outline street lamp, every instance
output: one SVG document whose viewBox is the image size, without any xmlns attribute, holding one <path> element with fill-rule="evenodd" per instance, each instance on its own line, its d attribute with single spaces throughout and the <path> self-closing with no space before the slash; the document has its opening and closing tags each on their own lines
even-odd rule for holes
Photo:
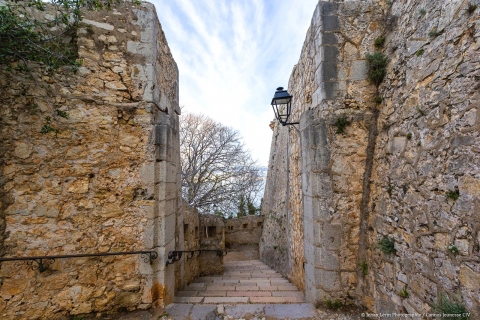
<svg viewBox="0 0 480 320">
<path fill-rule="evenodd" d="M 284 126 L 287 125 L 298 124 L 299 122 L 288 123 L 287 121 L 291 114 L 291 103 L 293 96 L 289 94 L 287 90 L 282 87 L 278 87 L 272 100 L 271 104 L 275 114 L 276 119 Z"/>
</svg>

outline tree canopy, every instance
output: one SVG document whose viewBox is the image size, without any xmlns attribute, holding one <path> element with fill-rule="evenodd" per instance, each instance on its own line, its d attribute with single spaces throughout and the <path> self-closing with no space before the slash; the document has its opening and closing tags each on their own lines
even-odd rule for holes
<svg viewBox="0 0 480 320">
<path fill-rule="evenodd" d="M 182 194 L 186 201 L 201 212 L 212 213 L 221 213 L 225 216 L 236 215 L 239 209 L 243 215 L 248 211 L 253 212 L 251 207 L 258 200 L 262 185 L 262 181 L 256 163 L 251 157 L 250 153 L 245 148 L 238 132 L 217 122 L 203 115 L 186 114 L 180 117 L 180 143 L 182 175 Z M 250 203 L 250 208 L 245 208 L 245 203 Z"/>
</svg>

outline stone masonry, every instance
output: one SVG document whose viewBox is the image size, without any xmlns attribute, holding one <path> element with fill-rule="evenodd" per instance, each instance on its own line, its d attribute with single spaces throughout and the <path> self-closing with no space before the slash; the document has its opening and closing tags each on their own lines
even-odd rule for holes
<svg viewBox="0 0 480 320">
<path fill-rule="evenodd" d="M 480 233 L 478 225 L 480 206 L 478 151 L 480 143 L 478 136 L 480 89 L 479 9 L 467 10 L 475 1 L 372 1 L 319 1 L 309 28 L 298 64 L 293 69 L 288 88 L 293 97 L 291 121 L 301 125 L 283 127 L 275 123 L 263 208 L 265 223 L 260 245 L 261 259 L 286 276 L 299 288 L 305 288 L 307 301 L 324 303 L 328 299 L 365 306 L 372 312 L 431 313 L 441 294 L 456 296 L 476 318 L 480 316 Z M 385 79 L 378 90 L 367 79 L 366 54 L 381 51 L 389 60 Z M 394 241 L 395 253 L 384 254 L 377 245 L 385 236 Z M 342 117 L 349 124 L 339 133 L 338 121 Z M 385 44 L 373 44 L 385 35 Z M 384 100 L 375 101 L 377 94 Z"/>
<path fill-rule="evenodd" d="M 200 241 L 199 246 L 201 250 L 216 250 L 225 251 L 225 225 L 222 216 L 211 214 L 199 214 L 200 225 L 199 240 Z M 223 274 L 224 270 L 223 260 L 223 256 L 220 256 L 215 252 L 203 252 L 198 256 L 200 268 L 200 275 L 205 276 Z"/>
<path fill-rule="evenodd" d="M 272 244 L 271 238 L 280 235 L 286 243 L 280 247 L 286 249 L 287 265 L 291 266 L 288 278 L 301 289 L 305 288 L 307 300 L 324 302 L 327 298 L 344 299 L 354 295 L 356 287 L 356 271 L 362 195 L 369 127 L 372 118 L 373 96 L 374 89 L 366 79 L 366 62 L 364 58 L 375 38 L 380 35 L 380 27 L 383 16 L 380 8 L 370 2 L 350 2 L 343 4 L 322 2 L 317 5 L 304 45 L 299 63 L 295 66 L 290 79 L 288 91 L 294 96 L 292 122 L 301 122 L 294 128 L 275 125 L 263 212 L 267 216 L 260 250 L 262 259 L 268 263 Z M 337 134 L 334 124 L 342 116 L 352 123 L 343 134 Z M 277 199 L 285 199 L 289 210 L 269 209 L 285 202 Z M 281 227 L 279 233 L 275 223 Z M 284 220 L 290 221 L 284 226 Z M 272 175 L 276 181 L 272 183 Z"/>
<path fill-rule="evenodd" d="M 174 267 L 165 265 L 166 252 L 176 249 L 180 239 L 175 237 L 176 223 L 182 223 L 180 194 L 178 120 L 178 71 L 159 23 L 153 5 L 146 3 L 136 6 L 128 3 L 112 11 L 88 12 L 78 33 L 78 54 L 83 63 L 76 75 L 68 71 L 49 74 L 32 67 L 37 84 L 16 71 L 0 70 L 0 135 L 2 158 L 0 164 L 1 204 L 0 209 L 1 253 L 5 257 L 116 252 L 142 250 L 154 250 L 158 255 L 151 265 L 138 255 L 89 258 L 57 259 L 43 274 L 31 269 L 23 262 L 2 262 L 0 272 L 0 319 L 53 319 L 93 312 L 110 312 L 121 308 L 129 310 L 167 304 L 173 300 L 175 282 Z M 69 119 L 58 119 L 59 134 L 40 134 L 43 119 L 52 113 L 54 105 L 69 113 Z M 39 108 L 29 108 L 35 102 Z"/>
<path fill-rule="evenodd" d="M 183 223 L 177 223 L 176 237 L 180 238 L 176 241 L 180 244 L 177 247 L 178 250 L 192 251 L 200 249 L 199 233 L 200 223 L 199 214 L 197 210 L 188 206 L 188 203 L 182 199 L 182 213 Z M 198 256 L 196 253 L 191 259 L 187 253 L 179 262 L 175 263 L 175 294 L 181 290 L 185 286 L 189 284 L 197 278 L 200 274 L 200 268 Z"/>
<path fill-rule="evenodd" d="M 245 216 L 240 218 L 230 219 L 225 220 L 225 240 L 227 248 L 234 246 L 249 245 L 258 245 L 259 243 L 263 228 L 264 216 Z"/>
</svg>

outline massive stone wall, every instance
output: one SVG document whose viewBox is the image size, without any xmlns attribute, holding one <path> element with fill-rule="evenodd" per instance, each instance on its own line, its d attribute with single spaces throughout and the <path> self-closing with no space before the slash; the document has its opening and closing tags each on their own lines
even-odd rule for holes
<svg viewBox="0 0 480 320">
<path fill-rule="evenodd" d="M 369 249 L 366 258 L 370 268 L 364 284 L 365 304 L 378 311 L 401 310 L 420 313 L 429 311 L 441 293 L 456 295 L 473 314 L 473 318 L 480 318 L 480 192 L 479 139 L 480 77 L 480 12 L 478 8 L 471 13 L 467 11 L 468 5 L 479 1 L 395 1 L 390 12 L 399 19 L 393 31 L 387 34 L 387 44 L 383 50 L 390 60 L 386 79 L 380 88 L 384 101 L 381 105 L 372 179 L 372 192 L 365 229 L 366 245 Z M 376 244 L 383 236 L 388 236 L 395 241 L 396 254 L 379 254 Z M 409 294 L 409 298 L 403 298 L 398 294 L 405 286 Z M 448 251 L 450 244 L 458 248 L 458 254 Z M 458 200 L 447 195 L 459 192 Z"/>
<path fill-rule="evenodd" d="M 225 239 L 226 247 L 229 248 L 233 246 L 242 245 L 259 245 L 260 239 L 262 233 L 264 220 L 264 216 L 247 216 L 234 219 L 227 219 L 225 222 Z"/>
<path fill-rule="evenodd" d="M 376 1 L 319 2 L 312 19 L 300 58 L 291 75 L 288 90 L 294 96 L 292 122 L 301 121 L 295 128 L 276 125 L 274 130 L 267 183 L 262 210 L 266 217 L 260 249 L 262 259 L 287 276 L 300 288 L 305 287 L 307 300 L 323 302 L 327 299 L 337 299 L 344 303 L 363 304 L 373 311 L 422 313 L 430 312 L 442 293 L 457 295 L 474 315 L 479 315 L 480 275 L 478 215 L 479 209 L 478 125 L 479 89 L 479 9 L 467 12 L 467 1 Z M 367 80 L 366 54 L 379 50 L 389 59 L 386 77 L 378 91 Z M 383 254 L 377 244 L 385 237 L 393 239 L 395 254 Z M 349 123 L 342 134 L 337 121 L 342 117 Z M 374 46 L 375 39 L 386 35 L 385 45 Z M 448 251 L 451 245 L 458 249 L 458 255 Z M 384 101 L 374 100 L 379 92 Z M 285 254 L 274 250 L 285 247 Z"/>
<path fill-rule="evenodd" d="M 263 261 L 289 279 L 300 289 L 304 289 L 304 279 L 303 268 L 304 264 L 303 243 L 303 226 L 302 205 L 299 146 L 297 130 L 282 128 L 274 125 L 269 164 L 262 207 L 262 215 L 264 215 L 264 226 L 260 240 L 259 247 L 260 256 Z"/>
<path fill-rule="evenodd" d="M 268 263 L 270 239 L 280 233 L 288 252 L 285 264 L 289 266 L 287 276 L 300 288 L 306 290 L 307 298 L 312 301 L 324 301 L 328 298 L 346 298 L 354 295 L 356 283 L 356 269 L 363 185 L 369 130 L 373 117 L 373 88 L 366 79 L 366 67 L 365 54 L 371 50 L 373 41 L 380 33 L 381 22 L 384 18 L 381 8 L 371 3 L 359 2 L 350 2 L 343 4 L 319 2 L 306 37 L 299 62 L 294 68 L 289 83 L 288 91 L 294 96 L 292 122 L 301 122 L 299 126 L 275 126 L 263 211 L 267 215 L 261 246 L 261 257 Z M 343 133 L 338 133 L 335 124 L 339 118 L 344 118 L 351 123 Z M 288 204 L 282 210 L 274 209 L 281 202 L 282 196 Z M 283 184 L 277 184 L 280 178 Z"/>
<path fill-rule="evenodd" d="M 225 249 L 225 224 L 222 216 L 211 214 L 199 214 L 199 221 L 200 226 L 199 233 L 199 246 L 201 250 L 216 250 L 212 252 L 204 251 L 199 254 L 200 275 L 205 276 L 223 274 L 224 270 L 223 260 L 223 256 L 217 254 L 217 250 L 224 251 Z"/>
<path fill-rule="evenodd" d="M 179 245 L 177 247 L 178 250 L 191 251 L 199 250 L 200 248 L 199 232 L 200 228 L 200 222 L 198 210 L 190 207 L 186 201 L 182 199 L 182 204 L 183 220 L 177 223 L 176 235 L 179 237 L 178 241 Z M 194 281 L 200 274 L 200 270 L 201 270 L 197 253 L 193 254 L 188 253 L 183 255 L 183 257 L 179 262 L 175 263 L 175 293 L 179 292 L 184 287 Z"/>
<path fill-rule="evenodd" d="M 32 76 L 37 82 L 15 71 L 0 70 L 1 131 L 0 136 L 2 155 L 1 169 L 2 201 L 1 211 L 6 223 L 0 225 L 4 241 L 1 246 L 3 257 L 116 252 L 140 250 L 155 250 L 159 256 L 151 265 L 138 255 L 85 258 L 57 259 L 45 272 L 40 273 L 19 262 L 2 262 L 0 272 L 0 311 L 3 319 L 52 319 L 92 312 L 108 312 L 120 308 L 133 309 L 168 303 L 173 299 L 174 283 L 174 269 L 165 265 L 165 253 L 176 248 L 175 224 L 182 219 L 179 209 L 180 205 L 178 119 L 178 71 L 152 4 L 137 5 L 127 4 L 109 12 L 87 13 L 78 34 L 78 54 L 83 63 L 76 75 L 68 71 L 47 74 L 32 66 Z M 69 113 L 69 119 L 59 118 L 55 124 L 61 133 L 39 134 L 44 118 L 52 114 L 54 105 Z M 39 108 L 31 108 L 35 102 Z"/>
</svg>

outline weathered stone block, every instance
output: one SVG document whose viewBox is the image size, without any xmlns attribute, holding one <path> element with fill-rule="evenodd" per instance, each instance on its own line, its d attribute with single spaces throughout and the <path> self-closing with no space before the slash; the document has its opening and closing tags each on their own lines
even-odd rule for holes
<svg viewBox="0 0 480 320">
<path fill-rule="evenodd" d="M 475 142 L 475 138 L 472 136 L 459 135 L 455 135 L 452 139 L 451 143 L 452 147 L 466 146 L 473 145 Z"/>
<path fill-rule="evenodd" d="M 357 61 L 353 61 L 350 70 L 349 75 L 349 79 L 352 80 L 363 80 L 367 78 L 367 67 L 366 60 L 355 60 Z"/>
<path fill-rule="evenodd" d="M 468 255 L 469 253 L 469 247 L 470 245 L 469 240 L 465 239 L 456 239 L 454 242 L 455 245 L 458 249 L 460 254 L 463 255 Z"/>
<path fill-rule="evenodd" d="M 314 255 L 315 257 L 315 266 L 327 270 L 335 270 L 339 271 L 340 265 L 339 255 L 338 251 L 333 251 L 327 250 L 321 247 L 315 247 Z M 307 254 L 307 251 L 305 251 L 305 254 Z"/>
<path fill-rule="evenodd" d="M 160 162 L 156 162 L 155 165 L 156 174 L 158 174 L 158 180 L 156 180 L 156 182 L 165 183 L 176 183 L 177 179 L 177 174 L 179 169 L 176 163 L 174 163 L 166 161 L 162 161 Z"/>
<path fill-rule="evenodd" d="M 466 193 L 473 196 L 478 197 L 480 196 L 480 180 L 478 179 L 473 178 L 472 176 L 467 175 L 460 178 L 460 184 L 459 188 L 460 190 L 460 194 Z"/>
<path fill-rule="evenodd" d="M 336 34 L 332 32 L 323 32 L 321 33 L 322 41 L 322 45 L 334 45 L 338 43 L 338 40 Z"/>
<path fill-rule="evenodd" d="M 321 28 L 325 31 L 340 31 L 340 22 L 337 16 L 322 16 L 322 26 Z"/>
<path fill-rule="evenodd" d="M 459 279 L 461 285 L 470 290 L 478 290 L 480 287 L 480 273 L 474 271 L 467 266 L 464 265 L 460 267 Z"/>
<path fill-rule="evenodd" d="M 331 271 L 319 269 L 315 269 L 315 277 L 318 284 L 318 286 L 327 291 L 336 291 L 341 289 L 341 284 L 340 273 L 336 271 Z"/>
<path fill-rule="evenodd" d="M 337 64 L 335 63 L 326 62 L 322 64 L 322 73 L 323 81 L 333 81 L 337 80 Z"/>
<path fill-rule="evenodd" d="M 341 245 L 343 232 L 342 229 L 342 225 L 335 225 L 324 223 L 322 227 L 322 232 L 321 236 L 320 241 L 326 249 L 331 250 L 335 250 L 339 249 Z"/>
</svg>

